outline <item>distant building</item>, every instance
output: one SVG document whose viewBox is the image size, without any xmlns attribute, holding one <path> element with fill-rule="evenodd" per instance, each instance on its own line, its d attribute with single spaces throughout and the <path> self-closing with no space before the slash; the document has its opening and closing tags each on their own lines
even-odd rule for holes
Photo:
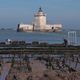
<svg viewBox="0 0 80 80">
<path fill-rule="evenodd" d="M 62 24 L 52 24 L 54 25 L 48 24 L 46 22 L 46 15 L 42 10 L 40 7 L 38 11 L 34 16 L 35 20 L 34 18 L 34 23 L 32 25 L 28 24 L 18 24 L 17 32 L 18 31 L 26 31 L 24 32 L 29 31 L 61 31 L 62 29 Z"/>
</svg>

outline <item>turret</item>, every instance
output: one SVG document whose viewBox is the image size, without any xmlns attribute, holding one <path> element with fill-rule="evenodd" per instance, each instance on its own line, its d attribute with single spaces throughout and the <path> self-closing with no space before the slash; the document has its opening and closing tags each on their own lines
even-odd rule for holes
<svg viewBox="0 0 80 80">
<path fill-rule="evenodd" d="M 37 30 L 42 30 L 40 31 L 45 30 L 46 24 L 46 14 L 43 12 L 41 7 L 40 7 L 37 13 L 37 14 L 34 15 L 35 19 L 35 24 L 34 22 L 35 26 L 36 31 Z"/>
</svg>

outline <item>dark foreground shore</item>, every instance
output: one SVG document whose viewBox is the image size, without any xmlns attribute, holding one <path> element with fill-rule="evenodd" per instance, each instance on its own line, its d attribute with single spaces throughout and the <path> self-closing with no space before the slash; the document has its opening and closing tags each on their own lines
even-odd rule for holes
<svg viewBox="0 0 80 80">
<path fill-rule="evenodd" d="M 65 57 L 55 55 L 52 57 L 49 56 L 51 55 L 43 55 L 39 56 L 38 54 L 38 56 L 34 55 L 33 57 L 29 57 L 29 55 L 25 56 L 27 57 L 22 58 L 18 59 L 20 58 L 15 59 L 17 58 L 12 58 L 11 62 L 10 60 L 7 60 L 6 63 L 4 59 L 1 63 L 1 65 L 4 64 L 3 66 L 5 66 L 1 69 L 2 79 L 4 75 L 5 80 L 80 80 L 80 58 L 77 56 L 72 57 L 68 56 L 64 58 Z M 78 62 L 77 60 L 78 58 Z M 6 69 L 6 73 L 5 71 Z"/>
<path fill-rule="evenodd" d="M 0 80 L 80 80 L 80 46 L 69 45 L 64 43 L 58 44 L 39 43 L 39 42 L 26 43 L 23 41 L 18 41 L 20 42 L 13 41 L 15 42 L 5 43 L 7 44 L 0 43 Z"/>
</svg>

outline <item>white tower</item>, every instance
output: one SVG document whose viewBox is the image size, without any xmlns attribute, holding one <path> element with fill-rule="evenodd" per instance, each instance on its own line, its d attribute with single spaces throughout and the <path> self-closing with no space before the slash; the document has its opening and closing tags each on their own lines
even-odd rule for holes
<svg viewBox="0 0 80 80">
<path fill-rule="evenodd" d="M 41 7 L 40 7 L 37 14 L 34 15 L 35 19 L 35 24 L 34 22 L 35 28 L 33 29 L 37 30 L 40 30 L 41 31 L 45 30 L 46 24 L 46 14 L 42 11 Z"/>
</svg>

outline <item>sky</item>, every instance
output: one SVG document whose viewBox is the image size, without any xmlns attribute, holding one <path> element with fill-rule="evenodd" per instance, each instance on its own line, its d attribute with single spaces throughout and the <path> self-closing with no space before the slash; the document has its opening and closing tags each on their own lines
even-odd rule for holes
<svg viewBox="0 0 80 80">
<path fill-rule="evenodd" d="M 34 14 L 37 13 L 37 12 L 40 6 L 41 8 L 42 6 L 43 11 L 47 14 L 47 24 L 52 24 L 59 23 L 63 24 L 64 28 L 67 29 L 67 28 L 74 29 L 80 29 L 80 0 L 0 0 L 0 28 L 12 28 L 16 29 L 17 28 L 17 24 L 21 23 L 32 24 L 34 20 Z"/>
</svg>

